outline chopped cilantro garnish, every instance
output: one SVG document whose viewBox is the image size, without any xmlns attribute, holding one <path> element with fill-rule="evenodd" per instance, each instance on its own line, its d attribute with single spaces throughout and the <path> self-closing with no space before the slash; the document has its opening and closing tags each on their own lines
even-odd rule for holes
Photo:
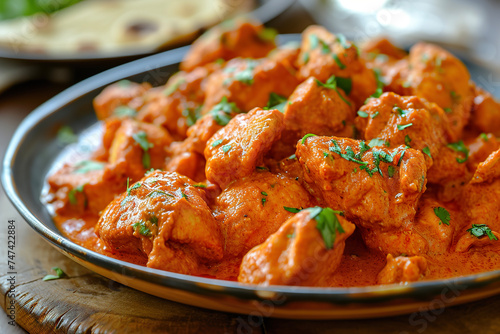
<svg viewBox="0 0 500 334">
<path fill-rule="evenodd" d="M 63 270 L 57 267 L 53 267 L 52 269 L 56 274 L 57 275 L 53 275 L 49 274 L 43 277 L 42 280 L 45 281 L 59 279 L 65 276 L 67 276 L 66 275 Z"/>
<path fill-rule="evenodd" d="M 181 192 L 181 196 L 187 200 L 188 198 L 188 197 L 185 193 Z"/>
<path fill-rule="evenodd" d="M 422 152 L 426 154 L 427 155 L 432 159 L 432 158 L 430 150 L 428 146 L 426 146 L 426 147 L 422 149 Z"/>
<path fill-rule="evenodd" d="M 321 45 L 321 53 L 323 54 L 327 54 L 331 52 L 329 51 L 331 51 L 329 46 L 325 41 L 320 39 L 319 41 Z"/>
<path fill-rule="evenodd" d="M 76 164 L 75 165 L 76 168 L 73 173 L 78 174 L 83 174 L 87 173 L 91 171 L 101 170 L 104 168 L 105 164 L 106 163 L 89 160 L 84 160 L 86 161 L 81 161 Z"/>
<path fill-rule="evenodd" d="M 373 119 L 379 115 L 379 111 L 377 111 L 371 115 L 369 116 Z"/>
<path fill-rule="evenodd" d="M 119 106 L 113 110 L 113 115 L 121 118 L 122 117 L 128 117 L 132 118 L 136 116 L 137 115 L 137 111 L 134 109 L 127 106 Z"/>
<path fill-rule="evenodd" d="M 317 223 L 316 227 L 320 233 L 327 249 L 332 249 L 334 245 L 337 235 L 345 232 L 336 215 L 337 212 L 329 208 L 314 207 L 307 209 L 309 213 L 311 219 L 315 219 Z"/>
<path fill-rule="evenodd" d="M 341 89 L 345 92 L 346 95 L 349 95 L 352 89 L 352 80 L 349 78 L 340 77 L 336 77 L 337 87 Z"/>
<path fill-rule="evenodd" d="M 262 205 L 264 206 L 267 200 L 266 198 L 262 198 L 261 201 Z"/>
<path fill-rule="evenodd" d="M 433 209 L 435 214 L 440 220 L 440 221 L 439 225 L 443 224 L 448 225 L 450 225 L 450 218 L 451 220 L 450 214 L 445 208 L 441 207 L 437 207 Z"/>
<path fill-rule="evenodd" d="M 293 213 L 297 213 L 301 211 L 301 209 L 289 207 L 284 206 L 283 208 L 287 211 Z"/>
<path fill-rule="evenodd" d="M 364 111 L 360 110 L 357 112 L 357 113 L 359 117 L 366 118 L 370 115 Z"/>
<path fill-rule="evenodd" d="M 483 140 L 487 142 L 489 140 L 487 135 L 485 133 L 481 133 L 480 136 Z"/>
<path fill-rule="evenodd" d="M 303 59 L 304 64 L 307 64 L 309 61 L 310 57 L 309 52 L 305 52 L 303 55 L 302 61 Z"/>
<path fill-rule="evenodd" d="M 398 124 L 397 127 L 398 130 L 403 130 L 407 128 L 412 126 L 413 124 L 411 123 L 407 123 L 409 124 L 401 125 Z"/>
<path fill-rule="evenodd" d="M 231 144 L 227 144 L 227 145 L 222 146 L 222 150 L 225 154 L 226 153 L 231 149 Z"/>
<path fill-rule="evenodd" d="M 269 196 L 268 195 L 265 191 L 262 191 L 261 194 L 265 196 Z"/>
<path fill-rule="evenodd" d="M 187 126 L 191 126 L 195 124 L 198 119 L 202 116 L 201 113 L 201 106 L 194 108 L 187 108 L 182 110 L 182 117 L 183 115 L 186 119 L 186 122 Z"/>
<path fill-rule="evenodd" d="M 338 95 L 344 102 L 350 106 L 351 106 L 351 103 L 338 91 L 337 84 L 337 78 L 333 75 L 324 83 L 316 79 L 316 82 L 318 86 L 321 86 L 329 89 L 333 89 L 336 91 Z"/>
<path fill-rule="evenodd" d="M 141 220 L 141 221 L 132 225 L 134 231 L 138 231 L 138 233 L 144 236 L 149 237 L 152 235 L 151 230 L 147 227 L 145 222 Z"/>
<path fill-rule="evenodd" d="M 345 49 L 347 49 L 351 47 L 352 46 L 350 42 L 348 42 L 343 34 L 337 33 L 336 36 L 336 41 Z"/>
<path fill-rule="evenodd" d="M 223 142 L 223 139 L 219 139 L 217 140 L 212 143 L 212 147 L 215 147 L 219 145 Z"/>
<path fill-rule="evenodd" d="M 263 109 L 278 109 L 279 111 L 283 113 L 286 105 L 287 99 L 286 97 L 280 95 L 273 92 L 271 92 L 270 95 L 269 100 L 265 108 Z"/>
<path fill-rule="evenodd" d="M 323 152 L 323 156 L 326 157 L 328 157 L 329 153 L 327 152 Z"/>
<path fill-rule="evenodd" d="M 393 177 L 395 172 L 395 168 L 391 165 L 389 166 L 388 167 L 388 175 L 391 179 Z"/>
<path fill-rule="evenodd" d="M 76 196 L 77 192 L 83 193 L 84 187 L 86 185 L 80 185 L 75 188 L 70 190 L 68 193 L 68 199 L 70 203 L 70 204 L 75 205 L 77 204 L 77 200 Z"/>
<path fill-rule="evenodd" d="M 459 142 L 447 144 L 449 145 L 446 146 L 456 152 L 462 153 L 464 154 L 464 158 L 456 158 L 456 161 L 459 163 L 463 163 L 467 161 L 468 160 L 469 150 L 465 145 L 461 139 Z"/>
<path fill-rule="evenodd" d="M 257 166 L 256 168 L 257 170 L 261 170 L 268 171 L 269 169 L 267 167 L 263 166 Z"/>
<path fill-rule="evenodd" d="M 72 128 L 66 125 L 64 125 L 58 130 L 57 135 L 57 139 L 60 143 L 65 144 L 69 144 L 74 143 L 78 141 L 78 136 L 73 132 Z"/>
<path fill-rule="evenodd" d="M 307 134 L 302 138 L 301 143 L 302 144 L 304 144 L 306 140 L 310 137 L 317 136 L 314 134 L 309 134 L 311 133 Z"/>
<path fill-rule="evenodd" d="M 335 62 L 338 66 L 341 69 L 345 69 L 346 67 L 346 65 L 341 62 L 337 54 L 333 54 L 333 56 L 332 56 Z"/>
<path fill-rule="evenodd" d="M 373 138 L 369 143 L 368 146 L 371 148 L 378 146 L 382 146 L 386 145 L 386 141 L 382 139 L 377 138 Z"/>
<path fill-rule="evenodd" d="M 146 170 L 150 168 L 150 158 L 149 149 L 154 146 L 153 144 L 148 141 L 146 132 L 142 131 L 133 134 L 132 137 L 139 145 L 142 149 L 143 151 L 142 162 L 143 166 Z"/>
<path fill-rule="evenodd" d="M 276 29 L 272 28 L 265 28 L 258 32 L 258 36 L 262 41 L 269 42 L 274 42 L 276 37 L 278 33 Z"/>
<path fill-rule="evenodd" d="M 404 141 L 406 146 L 410 147 L 410 144 L 412 140 L 411 139 L 408 134 L 407 136 L 406 134 Z"/>
<path fill-rule="evenodd" d="M 493 233 L 491 229 L 485 224 L 472 224 L 472 228 L 465 230 L 468 232 L 472 235 L 478 238 L 481 238 L 485 236 L 488 236 L 490 240 L 498 240 L 498 239 Z"/>
<path fill-rule="evenodd" d="M 310 48 L 313 49 L 317 48 L 319 45 L 319 38 L 314 34 L 310 34 L 309 37 Z"/>
<path fill-rule="evenodd" d="M 208 187 L 204 184 L 200 184 L 202 183 L 198 184 L 193 184 L 193 187 L 202 188 L 206 188 Z"/>
<path fill-rule="evenodd" d="M 239 113 L 241 112 L 234 102 L 228 102 L 227 98 L 225 95 L 218 104 L 213 107 L 210 111 L 210 113 L 217 124 L 223 126 L 227 125 L 231 119 L 231 113 Z"/>
<path fill-rule="evenodd" d="M 179 79 L 173 84 L 168 85 L 168 87 L 163 91 L 163 95 L 168 96 L 175 92 L 180 86 L 181 85 L 186 82 L 186 80 L 182 78 L 180 79 Z"/>
<path fill-rule="evenodd" d="M 259 62 L 252 59 L 247 59 L 246 64 L 246 68 L 243 70 L 239 71 L 234 74 L 234 79 L 247 85 L 252 85 L 254 81 L 254 74 L 253 72 L 255 68 L 258 64 Z"/>
<path fill-rule="evenodd" d="M 450 108 L 444 108 L 443 110 L 447 113 L 451 113 L 452 111 L 452 109 Z"/>
</svg>

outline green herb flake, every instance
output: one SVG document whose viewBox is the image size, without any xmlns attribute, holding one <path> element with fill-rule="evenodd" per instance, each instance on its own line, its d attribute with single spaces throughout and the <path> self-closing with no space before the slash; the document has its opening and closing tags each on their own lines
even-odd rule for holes
<svg viewBox="0 0 500 334">
<path fill-rule="evenodd" d="M 265 206 L 265 204 L 267 200 L 266 198 L 262 198 L 261 200 L 262 206 Z"/>
<path fill-rule="evenodd" d="M 182 116 L 186 118 L 186 125 L 189 127 L 195 124 L 198 119 L 202 117 L 201 112 L 202 106 L 198 106 L 200 107 L 192 108 L 187 108 L 182 110 Z"/>
<path fill-rule="evenodd" d="M 302 59 L 304 64 L 307 64 L 308 63 L 310 59 L 310 55 L 309 52 L 305 52 L 303 55 Z"/>
<path fill-rule="evenodd" d="M 341 62 L 337 54 L 333 54 L 333 58 L 335 62 L 337 65 L 341 70 L 346 68 L 346 65 Z"/>
<path fill-rule="evenodd" d="M 314 34 L 310 34 L 309 36 L 309 40 L 310 48 L 313 49 L 317 48 L 319 45 L 319 40 L 318 36 Z"/>
<path fill-rule="evenodd" d="M 127 106 L 119 106 L 113 110 L 113 115 L 120 118 L 124 118 L 127 117 L 132 118 L 136 116 L 137 115 L 137 111 L 134 109 Z"/>
<path fill-rule="evenodd" d="M 351 103 L 338 91 L 337 84 L 337 77 L 336 77 L 333 75 L 324 83 L 316 79 L 316 83 L 319 87 L 320 86 L 330 89 L 334 89 L 337 93 L 340 98 L 348 105 L 351 106 Z"/>
<path fill-rule="evenodd" d="M 373 114 L 369 116 L 373 119 L 375 118 L 379 115 L 379 111 L 377 111 Z"/>
<path fill-rule="evenodd" d="M 228 97 L 224 96 L 219 103 L 212 108 L 209 113 L 210 113 L 217 124 L 223 126 L 227 125 L 231 119 L 232 114 L 241 112 L 234 102 L 228 102 L 227 98 Z"/>
<path fill-rule="evenodd" d="M 485 236 L 488 236 L 490 240 L 498 240 L 498 239 L 493 233 L 491 229 L 485 224 L 472 224 L 472 228 L 465 230 L 468 232 L 473 236 L 474 236 L 479 239 Z"/>
<path fill-rule="evenodd" d="M 270 95 L 269 100 L 266 106 L 266 107 L 263 108 L 267 110 L 272 109 L 276 109 L 283 113 L 284 113 L 284 109 L 287 103 L 287 98 L 278 94 L 271 92 Z"/>
<path fill-rule="evenodd" d="M 327 152 L 323 152 L 323 156 L 326 157 L 328 157 L 329 153 Z"/>
<path fill-rule="evenodd" d="M 265 191 L 262 191 L 261 194 L 265 196 L 269 196 L 268 195 Z"/>
<path fill-rule="evenodd" d="M 432 159 L 432 158 L 430 150 L 428 146 L 426 146 L 426 147 L 422 149 L 422 152 L 426 154 L 427 155 Z"/>
<path fill-rule="evenodd" d="M 407 123 L 409 124 L 401 125 L 398 124 L 397 127 L 398 130 L 403 130 L 407 128 L 412 126 L 413 124 L 411 123 Z"/>
<path fill-rule="evenodd" d="M 346 37 L 342 34 L 341 33 L 337 33 L 336 36 L 336 41 L 345 49 L 347 49 L 351 47 L 352 45 L 351 43 L 347 41 Z"/>
<path fill-rule="evenodd" d="M 395 168 L 391 165 L 389 166 L 388 167 L 388 175 L 391 179 L 394 176 L 395 172 Z"/>
<path fill-rule="evenodd" d="M 301 211 L 301 209 L 289 207 L 284 206 L 283 208 L 287 211 L 293 213 L 297 213 Z"/>
<path fill-rule="evenodd" d="M 167 86 L 163 93 L 166 96 L 168 96 L 172 94 L 176 91 L 177 91 L 180 86 L 186 82 L 186 80 L 182 78 L 180 78 L 174 83 Z"/>
<path fill-rule="evenodd" d="M 346 95 L 349 95 L 352 89 L 352 80 L 349 78 L 340 77 L 336 77 L 336 79 L 337 87 L 341 89 L 345 92 Z"/>
<path fill-rule="evenodd" d="M 65 144 L 69 144 L 78 142 L 78 136 L 73 132 L 72 128 L 66 125 L 64 125 L 58 130 L 57 135 L 57 139 L 60 143 Z"/>
<path fill-rule="evenodd" d="M 222 146 L 222 150 L 225 154 L 226 153 L 231 149 L 231 144 L 227 144 L 227 145 Z"/>
<path fill-rule="evenodd" d="M 212 143 L 212 147 L 216 147 L 222 143 L 223 141 L 223 139 L 219 139 L 217 140 Z"/>
<path fill-rule="evenodd" d="M 326 54 L 330 53 L 331 50 L 329 46 L 325 41 L 320 39 L 319 41 L 321 45 L 321 52 L 322 54 Z"/>
<path fill-rule="evenodd" d="M 269 169 L 267 167 L 263 166 L 257 166 L 256 168 L 257 170 L 268 171 Z"/>
<path fill-rule="evenodd" d="M 141 221 L 132 225 L 134 231 L 136 231 L 141 235 L 148 237 L 152 236 L 151 230 L 147 227 L 145 222 L 141 220 Z"/>
<path fill-rule="evenodd" d="M 480 136 L 482 139 L 483 140 L 486 142 L 488 142 L 488 140 L 489 140 L 487 135 L 485 133 L 481 133 Z"/>
<path fill-rule="evenodd" d="M 143 166 L 146 170 L 150 168 L 150 160 L 149 149 L 153 147 L 154 145 L 148 141 L 146 132 L 144 131 L 140 131 L 138 132 L 133 134 L 132 137 L 137 144 L 141 147 L 143 151 L 142 162 Z"/>
<path fill-rule="evenodd" d="M 57 267 L 53 267 L 52 269 L 56 274 L 57 275 L 52 275 L 50 274 L 43 277 L 42 280 L 45 281 L 59 279 L 65 277 L 66 275 L 63 270 Z"/>
<path fill-rule="evenodd" d="M 202 183 L 198 184 L 193 184 L 193 187 L 200 188 L 206 188 L 208 187 L 204 184 L 200 184 Z"/>
<path fill-rule="evenodd" d="M 386 141 L 382 139 L 377 138 L 373 138 L 369 143 L 368 146 L 371 148 L 379 146 L 384 146 L 386 145 Z"/>
<path fill-rule="evenodd" d="M 70 203 L 70 204 L 75 205 L 77 204 L 77 200 L 76 196 L 78 192 L 83 193 L 85 185 L 80 185 L 75 188 L 71 189 L 68 193 L 68 199 Z"/>
<path fill-rule="evenodd" d="M 81 161 L 76 164 L 75 165 L 75 169 L 76 168 L 73 173 L 78 174 L 85 174 L 92 171 L 102 170 L 106 164 L 102 162 L 100 162 L 89 160 L 84 160 L 86 161 Z"/>
<path fill-rule="evenodd" d="M 181 193 L 182 198 L 186 198 L 184 199 L 188 200 L 188 197 L 185 193 L 181 192 Z"/>
<path fill-rule="evenodd" d="M 404 141 L 406 146 L 410 147 L 410 144 L 412 140 L 411 139 L 408 134 L 407 136 L 406 134 Z"/>
<path fill-rule="evenodd" d="M 364 111 L 360 110 L 357 113 L 359 117 L 364 118 L 366 118 L 370 115 Z"/>
<path fill-rule="evenodd" d="M 450 222 L 451 218 L 450 214 L 445 208 L 441 207 L 438 207 L 434 208 L 434 210 L 435 215 L 440 219 L 439 225 L 443 224 L 448 225 L 450 225 Z"/>
<path fill-rule="evenodd" d="M 276 37 L 278 34 L 277 30 L 273 28 L 265 28 L 258 32 L 258 36 L 262 41 L 267 42 L 274 42 Z"/>
<path fill-rule="evenodd" d="M 301 144 L 305 144 L 305 141 L 310 137 L 317 136 L 314 134 L 308 133 L 310 134 L 306 134 L 303 138 L 302 137 Z"/>
<path fill-rule="evenodd" d="M 332 249 L 334 245 L 337 235 L 345 232 L 336 215 L 336 213 L 340 213 L 339 211 L 335 211 L 330 208 L 315 207 L 307 209 L 309 213 L 311 219 L 315 219 L 317 223 L 316 227 L 320 233 L 327 249 Z"/>
<path fill-rule="evenodd" d="M 455 143 L 453 143 L 447 144 L 449 145 L 446 146 L 456 152 L 458 152 L 464 154 L 464 158 L 456 158 L 456 161 L 459 163 L 463 163 L 467 161 L 468 159 L 469 153 L 469 149 L 467 148 L 462 140 L 459 141 Z"/>
<path fill-rule="evenodd" d="M 450 108 L 444 108 L 443 110 L 447 113 L 451 113 L 452 111 L 452 109 Z"/>
</svg>

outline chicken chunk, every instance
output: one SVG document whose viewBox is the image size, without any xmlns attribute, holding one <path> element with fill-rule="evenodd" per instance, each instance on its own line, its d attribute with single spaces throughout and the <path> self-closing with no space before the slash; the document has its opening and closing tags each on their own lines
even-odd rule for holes
<svg viewBox="0 0 500 334">
<path fill-rule="evenodd" d="M 220 260 L 223 255 L 223 242 L 219 228 L 204 198 L 204 191 L 199 188 L 193 187 L 193 181 L 176 173 L 156 171 L 150 173 L 138 182 L 130 186 L 125 193 L 118 197 L 109 204 L 100 218 L 96 226 L 96 233 L 108 248 L 112 251 L 137 255 L 141 255 L 148 258 L 147 263 L 148 267 L 186 274 L 204 274 L 204 263 Z"/>
<path fill-rule="evenodd" d="M 447 143 L 450 137 L 449 130 L 443 110 L 435 104 L 430 103 L 415 96 L 402 96 L 392 93 L 385 93 L 379 98 L 374 98 L 361 108 L 355 121 L 357 127 L 364 139 L 370 142 L 370 146 L 382 146 L 395 147 L 399 145 L 405 145 L 417 150 L 429 152 L 424 156 L 428 167 L 432 166 L 433 161 L 432 157 L 438 157 L 438 153 L 441 147 Z"/>
<path fill-rule="evenodd" d="M 160 127 L 152 124 L 136 122 L 131 120 L 124 120 L 116 133 L 109 151 L 109 163 L 115 165 L 122 162 L 126 162 L 127 169 L 126 173 L 131 179 L 136 180 L 140 179 L 149 168 L 162 169 L 164 166 L 166 154 L 166 149 L 172 141 L 172 139 L 167 131 Z"/>
<path fill-rule="evenodd" d="M 484 90 L 474 85 L 474 98 L 472 108 L 470 122 L 473 126 L 473 127 L 482 132 L 491 133 L 496 136 L 500 136 L 500 103 L 494 99 L 492 95 Z"/>
<path fill-rule="evenodd" d="M 280 229 L 269 237 L 265 242 L 257 246 L 244 256 L 241 266 L 238 281 L 245 283 L 266 285 L 327 286 L 326 280 L 333 275 L 340 264 L 346 240 L 353 232 L 355 228 L 353 224 L 329 208 L 324 209 L 316 207 L 304 210 L 286 221 Z"/>
<path fill-rule="evenodd" d="M 229 102 L 234 102 L 241 111 L 246 112 L 256 107 L 265 107 L 268 103 L 271 93 L 287 97 L 291 94 L 299 82 L 294 75 L 282 62 L 266 59 L 261 60 L 237 58 L 226 63 L 223 69 L 216 71 L 207 78 L 206 89 L 206 97 L 202 113 L 207 114 L 217 104 L 221 102 L 225 96 Z"/>
<path fill-rule="evenodd" d="M 219 185 L 224 190 L 230 182 L 252 174 L 257 166 L 262 162 L 264 154 L 269 151 L 275 141 L 279 139 L 284 126 L 283 123 L 283 114 L 277 110 L 264 110 L 256 107 L 255 109 L 246 114 L 238 115 L 234 118 L 222 129 L 210 138 L 205 149 L 206 167 L 205 172 L 206 176 L 209 181 Z"/>
<path fill-rule="evenodd" d="M 296 153 L 303 168 L 305 181 L 315 196 L 319 196 L 329 207 L 338 208 L 344 211 L 346 217 L 359 227 L 364 240 L 368 247 L 395 254 L 426 252 L 426 241 L 419 237 L 412 228 L 412 224 L 421 194 L 425 191 L 426 171 L 425 161 L 421 152 L 401 146 L 392 150 L 377 148 L 371 149 L 362 141 L 332 137 L 310 137 L 299 142 Z"/>
<path fill-rule="evenodd" d="M 145 96 L 145 104 L 140 110 L 137 116 L 138 120 L 162 126 L 168 130 L 176 139 L 184 139 L 188 128 L 195 124 L 197 120 L 201 115 L 201 107 L 205 98 L 205 85 L 207 76 L 220 67 L 219 65 L 199 67 L 190 72 L 179 72 L 172 76 L 164 86 L 158 87 L 150 90 Z"/>
<path fill-rule="evenodd" d="M 121 107 L 128 109 L 129 114 L 135 114 L 139 108 L 143 105 L 143 100 L 142 95 L 151 88 L 150 84 L 146 82 L 140 84 L 128 81 L 129 80 L 123 80 L 108 86 L 94 99 L 93 103 L 94 109 L 98 119 L 103 120 L 114 115 L 118 117 L 123 110 L 118 109 Z"/>
<path fill-rule="evenodd" d="M 298 86 L 289 98 L 284 111 L 284 120 L 285 128 L 282 135 L 282 144 L 291 147 L 295 152 L 295 143 L 307 133 L 329 136 L 333 135 L 338 136 L 352 135 L 352 124 L 355 116 L 354 105 L 347 99 L 343 90 L 326 86 L 312 76 Z"/>
<path fill-rule="evenodd" d="M 383 270 L 378 275 L 378 284 L 385 284 L 404 283 L 416 281 L 423 279 L 427 270 L 427 261 L 423 256 L 405 257 L 401 256 L 394 258 L 390 253 L 387 257 L 387 263 Z"/>
<path fill-rule="evenodd" d="M 265 171 L 256 171 L 250 176 L 241 178 L 234 182 L 217 197 L 214 207 L 214 214 L 219 222 L 225 241 L 225 258 L 240 258 L 253 247 L 262 243 L 273 233 L 277 231 L 283 223 L 293 215 L 290 211 L 311 206 L 311 200 L 309 194 L 298 182 L 283 175 L 275 175 Z"/>
<path fill-rule="evenodd" d="M 468 155 L 467 164 L 468 169 L 472 172 L 475 172 L 479 164 L 483 162 L 494 152 L 500 149 L 500 141 L 492 134 L 487 134 L 483 133 L 472 141 L 468 143 L 467 147 L 469 151 Z"/>
<path fill-rule="evenodd" d="M 50 187 L 50 193 L 54 195 L 49 201 L 53 203 L 56 214 L 71 216 L 77 214 L 90 214 L 97 215 L 118 195 L 126 190 L 127 171 L 127 167 L 125 162 L 114 165 L 99 161 L 89 160 L 84 160 L 72 165 L 66 164 L 55 173 L 50 176 L 47 181 Z"/>
<path fill-rule="evenodd" d="M 374 72 L 366 67 L 364 60 L 359 56 L 359 52 L 356 46 L 352 42 L 348 41 L 341 35 L 333 35 L 324 28 L 319 26 L 309 26 L 303 33 L 301 52 L 298 59 L 299 71 L 298 73 L 299 79 L 304 80 L 312 76 L 323 82 L 324 82 L 333 75 L 351 81 L 352 88 L 348 97 L 354 101 L 356 108 L 359 108 L 369 96 L 376 92 L 377 86 L 377 80 Z"/>
<path fill-rule="evenodd" d="M 469 120 L 473 97 L 473 91 L 469 84 L 470 76 L 468 71 L 464 64 L 450 53 L 435 45 L 423 43 L 419 43 L 411 48 L 408 62 L 409 70 L 408 77 L 405 79 L 408 85 L 409 95 L 415 95 L 437 104 L 445 111 L 446 120 L 450 125 L 451 142 L 459 141 L 463 129 Z"/>
<path fill-rule="evenodd" d="M 254 22 L 239 20 L 230 21 L 222 23 L 208 31 L 194 42 L 180 65 L 181 70 L 188 71 L 192 70 L 196 67 L 204 65 L 215 61 L 219 59 L 228 60 L 238 57 L 249 58 L 258 58 L 265 57 L 270 51 L 276 47 L 274 38 L 275 34 L 272 30 L 266 29 L 260 24 Z"/>
<path fill-rule="evenodd" d="M 460 202 L 464 212 L 469 221 L 473 221 L 476 224 L 485 224 L 495 231 L 500 231 L 500 149 L 493 153 L 483 162 L 479 164 L 470 182 L 465 187 L 462 194 Z"/>
<path fill-rule="evenodd" d="M 320 193 L 328 206 L 338 208 L 344 211 L 347 219 L 357 219 L 362 226 L 368 227 L 375 226 L 388 229 L 401 227 L 404 222 L 412 220 L 415 214 L 418 200 L 425 189 L 425 182 L 426 170 L 424 158 L 421 152 L 401 146 L 393 149 L 379 148 L 371 149 L 362 141 L 332 137 L 309 137 L 302 140 L 297 146 L 297 156 L 303 168 L 305 181 Z"/>
</svg>

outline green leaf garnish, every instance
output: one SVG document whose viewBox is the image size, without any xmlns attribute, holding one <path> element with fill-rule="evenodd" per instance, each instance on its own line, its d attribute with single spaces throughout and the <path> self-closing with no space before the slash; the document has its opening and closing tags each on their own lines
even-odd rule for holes
<svg viewBox="0 0 500 334">
<path fill-rule="evenodd" d="M 472 224 L 472 228 L 465 230 L 468 232 L 472 235 L 478 238 L 478 239 L 484 237 L 484 236 L 488 236 L 490 240 L 498 240 L 498 238 L 493 234 L 491 229 L 485 224 Z"/>
<path fill-rule="evenodd" d="M 57 274 L 55 275 L 47 275 L 41 279 L 44 281 L 59 279 L 66 276 L 66 275 L 63 271 L 63 270 L 57 267 L 53 267 L 52 270 Z"/>
<path fill-rule="evenodd" d="M 333 56 L 332 56 L 337 65 L 341 70 L 346 68 L 346 65 L 342 63 L 338 57 L 338 55 L 337 54 L 333 54 Z"/>
<path fill-rule="evenodd" d="M 223 126 L 227 125 L 231 119 L 232 114 L 241 112 L 234 102 L 228 102 L 227 98 L 228 97 L 224 96 L 219 103 L 212 108 L 209 113 L 210 113 L 217 124 Z"/>
<path fill-rule="evenodd" d="M 75 143 L 78 141 L 78 136 L 73 132 L 72 128 L 66 125 L 64 125 L 58 130 L 57 135 L 57 139 L 60 143 L 64 144 L 68 144 Z"/>
<path fill-rule="evenodd" d="M 398 124 L 397 127 L 398 130 L 403 130 L 407 128 L 412 126 L 413 124 L 411 123 L 407 123 L 409 124 L 401 125 Z"/>
<path fill-rule="evenodd" d="M 153 147 L 154 145 L 148 141 L 146 132 L 144 131 L 140 131 L 138 132 L 133 134 L 132 137 L 136 143 L 140 146 L 143 151 L 142 161 L 143 167 L 148 170 L 151 166 L 150 165 L 150 160 L 149 149 Z"/>
<path fill-rule="evenodd" d="M 364 111 L 361 111 L 361 110 L 357 112 L 358 116 L 364 118 L 366 118 L 370 115 Z"/>
<path fill-rule="evenodd" d="M 450 225 L 450 218 L 451 220 L 450 214 L 445 208 L 441 207 L 437 207 L 433 209 L 435 214 L 440 220 L 440 221 L 439 225 L 443 224 L 448 225 Z"/>
<path fill-rule="evenodd" d="M 336 215 L 339 211 L 335 211 L 330 208 L 315 207 L 307 209 L 308 213 L 309 211 L 310 219 L 315 219 L 317 223 L 316 227 L 319 231 L 322 237 L 324 242 L 327 249 L 332 249 L 334 245 L 337 235 L 345 232 Z"/>
<path fill-rule="evenodd" d="M 467 161 L 468 159 L 469 154 L 469 150 L 462 140 L 459 141 L 455 143 L 453 143 L 447 144 L 449 145 L 446 146 L 456 152 L 462 153 L 464 154 L 464 158 L 456 158 L 456 161 L 459 163 L 463 163 Z"/>
<path fill-rule="evenodd" d="M 317 136 L 314 134 L 308 133 L 310 134 L 306 134 L 303 138 L 302 137 L 301 144 L 304 144 L 306 140 L 310 137 Z"/>
<path fill-rule="evenodd" d="M 100 162 L 89 160 L 84 160 L 86 161 L 81 161 L 76 164 L 75 165 L 76 168 L 73 173 L 78 174 L 83 174 L 87 173 L 91 171 L 102 170 L 106 164 L 102 162 Z"/>
<path fill-rule="evenodd" d="M 223 139 L 219 139 L 217 140 L 212 143 L 212 147 L 215 147 L 219 145 L 223 142 Z"/>
<path fill-rule="evenodd" d="M 293 213 L 297 213 L 301 211 L 301 209 L 289 207 L 284 206 L 283 208 L 287 211 Z"/>
<path fill-rule="evenodd" d="M 426 147 L 422 149 L 422 152 L 426 154 L 427 155 L 432 159 L 432 158 L 430 150 L 428 146 L 426 146 Z"/>
</svg>

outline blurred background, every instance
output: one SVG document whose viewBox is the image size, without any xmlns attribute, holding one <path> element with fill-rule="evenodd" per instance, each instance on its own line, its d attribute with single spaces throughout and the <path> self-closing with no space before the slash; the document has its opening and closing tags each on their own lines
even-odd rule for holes
<svg viewBox="0 0 500 334">
<path fill-rule="evenodd" d="M 315 23 L 325 26 L 333 32 L 341 32 L 352 40 L 361 41 L 381 35 L 387 36 L 397 44 L 406 48 L 418 41 L 429 41 L 443 46 L 462 58 L 488 68 L 500 71 L 500 19 L 500 1 L 489 0 L 265 0 L 34 0 L 0 0 L 0 92 L 4 92 L 13 85 L 34 80 L 44 80 L 57 84 L 68 85 L 106 69 L 137 58 L 190 43 L 206 29 L 224 20 L 239 15 L 252 16 L 283 33 L 299 33 L 307 26 Z"/>
</svg>

